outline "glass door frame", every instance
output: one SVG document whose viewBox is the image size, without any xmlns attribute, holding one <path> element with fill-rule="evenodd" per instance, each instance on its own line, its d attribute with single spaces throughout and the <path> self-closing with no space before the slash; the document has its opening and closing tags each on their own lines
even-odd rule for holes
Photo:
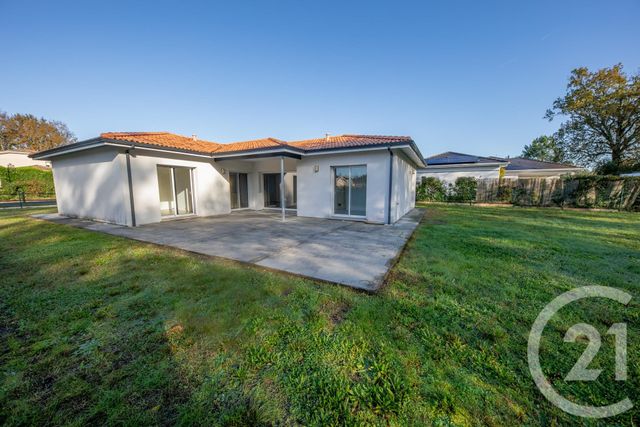
<svg viewBox="0 0 640 427">
<path fill-rule="evenodd" d="M 297 198 L 298 200 L 297 190 L 298 186 L 297 171 L 294 172 L 290 171 L 284 173 L 285 181 L 284 185 L 280 182 L 281 176 L 279 172 L 260 172 L 260 182 L 263 204 L 263 209 L 276 209 L 280 210 L 282 208 L 281 203 L 280 192 L 284 189 L 283 199 L 286 210 L 297 211 Z M 275 186 L 274 187 L 278 197 L 275 205 L 273 204 L 267 204 L 267 198 L 269 198 L 270 200 L 268 188 L 272 188 L 265 183 L 270 177 L 275 178 Z M 286 183 L 288 175 L 292 177 L 291 184 L 290 186 Z M 291 198 L 287 198 L 287 190 L 291 190 L 292 194 Z"/>
<path fill-rule="evenodd" d="M 365 215 L 351 215 L 351 188 L 352 178 L 351 176 L 353 167 L 364 167 L 367 172 L 367 178 L 368 176 L 368 169 L 366 164 L 349 164 L 347 165 L 339 165 L 331 166 L 332 194 L 332 198 L 331 202 L 332 208 L 332 216 L 337 217 L 345 218 L 349 218 L 366 219 L 366 203 L 365 206 Z M 336 172 L 337 168 L 349 168 L 349 178 L 347 188 L 347 213 L 345 214 L 335 213 L 335 194 L 336 186 L 335 188 Z"/>
<path fill-rule="evenodd" d="M 193 167 L 158 164 L 156 168 L 165 168 L 170 170 L 171 188 L 173 199 L 173 214 L 169 215 L 161 215 L 161 219 L 196 215 L 196 206 L 194 194 L 194 180 Z M 178 213 L 178 204 L 175 171 L 177 168 L 186 169 L 189 171 L 190 194 L 191 210 L 193 212 L 182 214 Z"/>
<path fill-rule="evenodd" d="M 238 207 L 233 209 L 230 204 L 230 209 L 233 211 L 240 210 L 249 209 L 249 173 L 245 172 L 241 172 L 229 171 L 230 197 L 231 197 L 231 181 L 235 176 L 236 195 Z M 247 192 L 247 206 L 243 208 L 241 202 L 242 198 L 240 190 L 240 175 L 242 174 L 246 175 L 247 179 L 247 184 L 246 188 Z"/>
</svg>

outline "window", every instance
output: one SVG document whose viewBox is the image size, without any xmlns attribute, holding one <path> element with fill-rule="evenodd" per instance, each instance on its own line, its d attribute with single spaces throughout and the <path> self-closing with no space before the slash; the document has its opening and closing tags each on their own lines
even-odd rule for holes
<svg viewBox="0 0 640 427">
<path fill-rule="evenodd" d="M 367 173 L 366 166 L 341 166 L 333 168 L 334 174 L 334 214 L 338 215 L 359 216 L 366 216 L 366 199 Z"/>
<path fill-rule="evenodd" d="M 180 167 L 158 166 L 157 169 L 159 192 L 160 208 L 161 216 L 172 216 L 193 214 L 192 173 L 191 168 Z"/>
</svg>

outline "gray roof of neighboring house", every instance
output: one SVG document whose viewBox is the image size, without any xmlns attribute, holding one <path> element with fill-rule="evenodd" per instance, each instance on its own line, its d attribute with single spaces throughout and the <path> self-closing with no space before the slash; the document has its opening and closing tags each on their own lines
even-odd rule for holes
<svg viewBox="0 0 640 427">
<path fill-rule="evenodd" d="M 514 170 L 551 169 L 582 169 L 580 167 L 568 164 L 559 163 L 542 161 L 530 159 L 522 157 L 508 158 L 509 164 L 506 168 L 506 170 Z"/>
<path fill-rule="evenodd" d="M 33 152 L 35 151 L 19 149 L 21 150 L 0 150 L 0 154 L 28 154 L 35 153 Z"/>
<path fill-rule="evenodd" d="M 493 163 L 508 162 L 508 160 L 496 157 L 486 157 L 467 154 L 448 151 L 426 158 L 425 161 L 428 166 L 443 165 L 466 164 Z"/>
</svg>

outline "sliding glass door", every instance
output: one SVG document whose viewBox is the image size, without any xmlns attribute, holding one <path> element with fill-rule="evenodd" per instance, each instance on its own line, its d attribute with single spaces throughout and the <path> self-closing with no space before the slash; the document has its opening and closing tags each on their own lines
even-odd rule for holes
<svg viewBox="0 0 640 427">
<path fill-rule="evenodd" d="M 231 209 L 235 209 L 248 208 L 248 177 L 247 173 L 242 173 L 230 172 L 229 176 L 230 190 L 230 197 Z"/>
<path fill-rule="evenodd" d="M 193 214 L 193 202 L 191 169 L 183 167 L 158 166 L 157 169 L 159 192 L 160 208 L 161 216 L 172 216 Z"/>
<path fill-rule="evenodd" d="M 264 206 L 267 208 L 280 208 L 280 191 L 281 177 L 279 173 L 263 173 Z"/>
<path fill-rule="evenodd" d="M 366 216 L 366 196 L 367 174 L 366 166 L 341 166 L 339 167 L 334 167 L 334 214 L 338 215 L 359 216 Z"/>
<path fill-rule="evenodd" d="M 281 184 L 281 175 L 278 173 L 263 173 L 264 206 L 267 208 L 280 208 L 281 206 L 280 194 Z M 284 173 L 285 209 L 297 209 L 297 174 L 290 172 Z"/>
</svg>

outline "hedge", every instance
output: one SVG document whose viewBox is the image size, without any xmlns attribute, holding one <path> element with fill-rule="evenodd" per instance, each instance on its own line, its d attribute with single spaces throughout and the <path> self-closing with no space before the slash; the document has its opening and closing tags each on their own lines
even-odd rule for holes
<svg viewBox="0 0 640 427">
<path fill-rule="evenodd" d="M 436 201 L 459 202 L 471 202 L 475 201 L 476 197 L 477 181 L 473 178 L 462 177 L 457 179 L 454 184 L 447 184 L 434 177 L 423 177 L 421 181 L 417 186 L 416 193 L 416 199 L 419 201 Z"/>
<path fill-rule="evenodd" d="M 640 210 L 640 177 L 624 177 L 609 175 L 581 175 L 554 179 L 534 178 L 521 178 L 516 180 L 502 179 L 489 179 L 477 180 L 473 178 L 458 178 L 454 184 L 446 184 L 433 177 L 425 178 L 417 185 L 416 200 L 427 201 L 503 203 L 509 203 L 520 206 L 602 208 L 624 210 Z"/>
<path fill-rule="evenodd" d="M 51 198 L 55 197 L 55 192 L 52 171 L 37 167 L 15 167 L 9 168 L 0 166 L 0 200 L 17 200 L 22 191 L 27 199 L 42 198 Z"/>
</svg>

